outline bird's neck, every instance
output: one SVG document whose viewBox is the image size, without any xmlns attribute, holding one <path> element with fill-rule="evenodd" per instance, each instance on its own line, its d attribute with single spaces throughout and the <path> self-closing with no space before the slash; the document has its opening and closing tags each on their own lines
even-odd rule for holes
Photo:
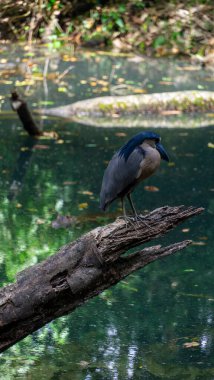
<svg viewBox="0 0 214 380">
<path fill-rule="evenodd" d="M 155 142 L 152 140 L 146 140 L 139 146 L 143 147 L 141 148 L 145 150 L 150 149 L 156 149 Z"/>
</svg>

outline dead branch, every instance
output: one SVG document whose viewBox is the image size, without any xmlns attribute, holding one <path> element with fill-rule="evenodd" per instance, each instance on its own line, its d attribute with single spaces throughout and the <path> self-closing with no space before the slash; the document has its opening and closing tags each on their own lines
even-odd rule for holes
<svg viewBox="0 0 214 380">
<path fill-rule="evenodd" d="M 26 102 L 20 98 L 18 93 L 16 91 L 12 91 L 14 92 L 11 92 L 11 106 L 14 111 L 16 111 L 22 123 L 24 128 L 28 133 L 31 136 L 40 136 L 43 134 L 42 131 L 40 131 L 33 118 L 31 112 L 30 112 Z"/>
<path fill-rule="evenodd" d="M 122 255 L 132 248 L 160 237 L 187 219 L 202 212 L 203 208 L 186 207 L 182 206 L 174 207 L 165 206 L 151 212 L 146 217 L 147 226 L 143 223 L 137 223 L 127 226 L 123 219 L 117 219 L 114 223 L 94 229 L 75 241 L 70 243 L 63 247 L 54 255 L 39 264 L 30 267 L 18 274 L 16 282 L 5 287 L 0 290 L 0 348 L 1 352 L 54 319 L 71 312 L 90 298 L 95 296 L 107 288 L 117 283 L 134 271 L 156 260 L 179 251 L 192 242 L 187 240 L 164 247 L 158 245 L 143 249 L 124 257 Z"/>
</svg>

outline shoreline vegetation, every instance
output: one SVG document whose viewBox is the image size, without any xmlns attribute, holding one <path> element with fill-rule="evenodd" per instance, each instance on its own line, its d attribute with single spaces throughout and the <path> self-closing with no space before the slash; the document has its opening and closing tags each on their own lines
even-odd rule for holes
<svg viewBox="0 0 214 380">
<path fill-rule="evenodd" d="M 165 1 L 143 1 L 139 0 L 117 1 L 108 1 L 44 0 L 35 0 L 31 2 L 24 0 L 17 1 L 15 6 L 13 0 L 2 0 L 0 6 L 0 39 L 2 43 L 12 42 L 39 43 L 47 43 L 52 44 L 54 48 L 61 48 L 64 44 L 69 43 L 73 45 L 74 49 L 81 48 L 109 49 L 113 52 L 130 52 L 151 57 L 174 56 L 185 56 L 199 60 L 203 64 L 208 64 L 214 60 L 214 9 L 213 2 L 209 0 L 179 2 L 175 0 Z"/>
</svg>

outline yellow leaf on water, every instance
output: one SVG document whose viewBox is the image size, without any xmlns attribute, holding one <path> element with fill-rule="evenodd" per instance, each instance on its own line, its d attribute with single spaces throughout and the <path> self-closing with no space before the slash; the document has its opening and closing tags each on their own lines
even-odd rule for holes
<svg viewBox="0 0 214 380">
<path fill-rule="evenodd" d="M 144 93 L 147 91 L 145 89 L 135 88 L 134 90 L 133 88 L 133 93 Z"/>
<path fill-rule="evenodd" d="M 115 133 L 115 136 L 119 137 L 123 137 L 127 136 L 127 134 L 123 132 L 119 132 Z"/>
<path fill-rule="evenodd" d="M 88 203 L 86 202 L 84 203 L 80 203 L 78 206 L 79 210 L 83 210 L 87 208 L 88 207 Z"/>
<path fill-rule="evenodd" d="M 93 192 L 85 190 L 86 191 L 78 191 L 79 194 L 88 195 L 90 196 L 93 195 Z"/>
<path fill-rule="evenodd" d="M 67 88 L 65 87 L 59 87 L 58 90 L 58 92 L 67 92 Z"/>
<path fill-rule="evenodd" d="M 35 82 L 36 81 L 32 80 L 28 79 L 30 80 L 19 81 L 18 79 L 15 83 L 16 88 L 17 87 L 22 86 L 30 86 L 35 84 Z"/>
<path fill-rule="evenodd" d="M 207 148 L 214 148 L 214 143 L 209 142 L 207 146 L 209 147 Z"/>
<path fill-rule="evenodd" d="M 159 188 L 155 186 L 144 186 L 144 188 L 146 191 L 153 192 L 158 192 L 159 190 Z"/>
</svg>

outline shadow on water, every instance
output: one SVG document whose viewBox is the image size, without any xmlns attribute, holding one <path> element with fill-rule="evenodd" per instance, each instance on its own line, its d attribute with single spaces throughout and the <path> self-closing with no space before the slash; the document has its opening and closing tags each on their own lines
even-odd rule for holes
<svg viewBox="0 0 214 380">
<path fill-rule="evenodd" d="M 163 162 L 158 173 L 136 189 L 134 197 L 137 208 L 144 211 L 165 205 L 177 205 L 182 204 L 206 207 L 204 214 L 182 225 L 160 240 L 163 244 L 188 238 L 193 239 L 193 245 L 180 254 L 154 263 L 132 275 L 113 288 L 107 290 L 70 315 L 56 320 L 8 350 L 0 358 L 2 379 L 70 379 L 79 380 L 174 379 L 210 380 L 214 378 L 214 334 L 213 239 L 214 187 L 213 150 L 208 144 L 213 142 L 213 127 L 191 130 L 182 128 L 154 130 L 160 133 L 163 143 L 170 155 L 171 161 L 169 165 Z M 45 130 L 56 130 L 60 137 L 54 141 L 36 141 L 27 139 L 16 119 L 1 117 L 0 122 L 0 197 L 1 201 L 0 220 L 0 277 L 2 285 L 15 280 L 16 273 L 56 252 L 59 247 L 93 228 L 111 221 L 121 213 L 120 204 L 115 202 L 107 214 L 103 214 L 98 207 L 100 185 L 107 162 L 115 150 L 140 129 L 111 128 L 101 129 L 58 120 L 45 120 Z M 68 228 L 52 229 L 52 223 L 59 215 L 68 215 L 75 218 L 75 222 Z M 12 185 L 15 181 L 21 184 L 17 191 Z M 86 62 L 80 61 L 83 68 Z"/>
</svg>

